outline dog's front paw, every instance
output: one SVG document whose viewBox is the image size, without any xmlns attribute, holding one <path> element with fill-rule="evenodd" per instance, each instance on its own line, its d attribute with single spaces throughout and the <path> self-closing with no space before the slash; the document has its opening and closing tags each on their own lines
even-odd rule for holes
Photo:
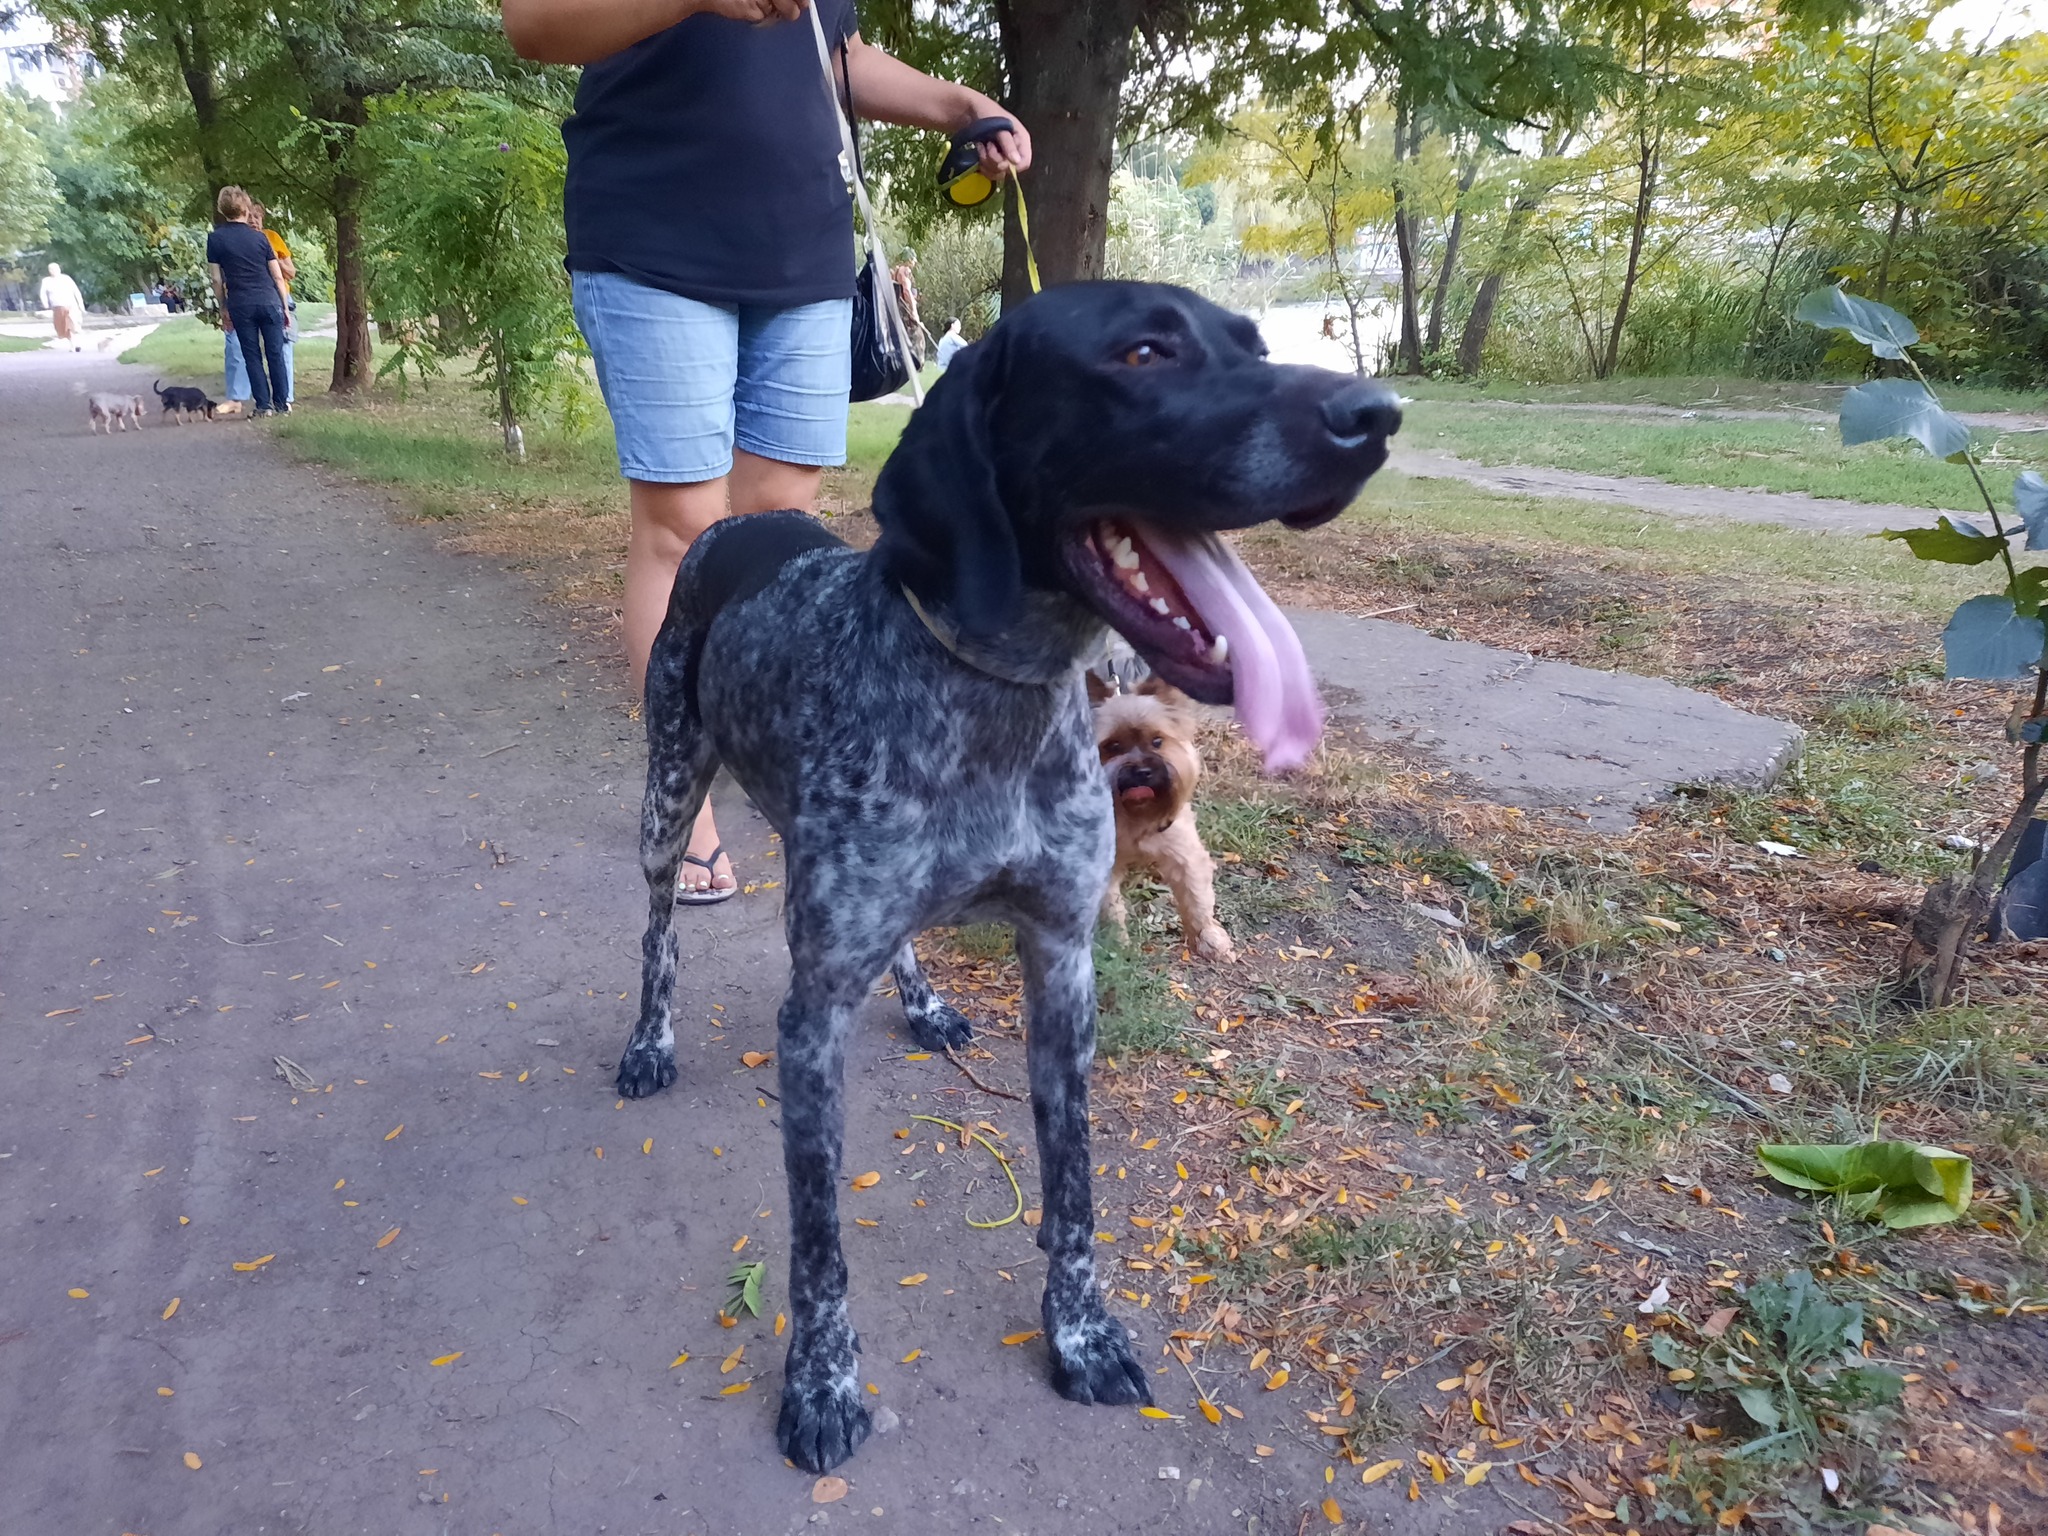
<svg viewBox="0 0 2048 1536">
<path fill-rule="evenodd" d="M 673 1047 L 636 1044 L 628 1047 L 619 1064 L 616 1086 L 619 1095 L 626 1098 L 646 1097 L 674 1083 L 677 1073 Z"/>
<path fill-rule="evenodd" d="M 941 1052 L 965 1047 L 973 1040 L 975 1032 L 972 1021 L 958 1009 L 935 996 L 931 1003 L 923 1008 L 905 1010 L 906 1024 L 915 1042 L 924 1049 Z"/>
<path fill-rule="evenodd" d="M 1054 1390 L 1069 1400 L 1082 1404 L 1150 1405 L 1153 1399 L 1143 1369 L 1136 1359 L 1127 1330 L 1119 1321 L 1098 1310 L 1094 1316 L 1048 1330 Z"/>
<path fill-rule="evenodd" d="M 852 1375 L 821 1377 L 798 1371 L 793 1362 L 783 1390 L 777 1428 L 778 1449 L 802 1470 L 823 1475 L 847 1460 L 872 1432 L 868 1410 L 861 1404 Z"/>
<path fill-rule="evenodd" d="M 1235 959 L 1234 946 L 1229 936 L 1219 925 L 1211 924 L 1196 937 L 1195 948 L 1197 952 L 1204 959 L 1217 962 L 1228 962 Z"/>
</svg>

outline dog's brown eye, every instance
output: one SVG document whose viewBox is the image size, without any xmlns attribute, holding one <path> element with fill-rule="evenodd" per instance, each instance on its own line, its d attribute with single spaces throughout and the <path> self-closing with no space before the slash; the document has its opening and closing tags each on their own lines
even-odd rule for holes
<svg viewBox="0 0 2048 1536">
<path fill-rule="evenodd" d="M 1163 737 L 1156 736 L 1152 739 L 1151 746 L 1155 749 L 1160 749 L 1163 745 Z"/>
<path fill-rule="evenodd" d="M 1162 353 L 1149 343 L 1139 345 L 1129 350 L 1124 357 L 1124 362 L 1131 366 L 1148 366 L 1161 359 Z"/>
</svg>

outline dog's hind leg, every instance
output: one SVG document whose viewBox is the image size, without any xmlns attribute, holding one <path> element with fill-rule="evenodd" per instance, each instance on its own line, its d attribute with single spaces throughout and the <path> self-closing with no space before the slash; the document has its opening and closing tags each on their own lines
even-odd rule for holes
<svg viewBox="0 0 2048 1536">
<path fill-rule="evenodd" d="M 1041 1309 L 1057 1392 L 1080 1403 L 1150 1404 L 1151 1396 L 1142 1366 L 1136 1361 L 1126 1328 L 1107 1313 L 1094 1269 L 1095 1223 L 1091 1189 L 1088 1075 L 1094 1054 L 1096 999 L 1088 924 L 1096 914 L 1091 911 L 1060 930 L 1021 921 L 1017 927 L 1017 947 L 1024 977 L 1029 1075 L 1036 1136 L 1041 1162 L 1043 1215 L 1038 1240 L 1047 1257 L 1048 1275 Z"/>
<path fill-rule="evenodd" d="M 897 952 L 891 966 L 911 1035 L 918 1044 L 928 1050 L 943 1051 L 962 1048 L 972 1041 L 974 1029 L 971 1019 L 936 994 L 922 969 L 912 941 L 906 941 Z"/>
<path fill-rule="evenodd" d="M 637 1099 L 669 1086 L 676 1079 L 672 1003 L 679 953 L 673 922 L 678 871 L 694 820 L 707 795 L 718 765 L 708 740 L 693 717 L 680 720 L 658 740 L 651 731 L 649 771 L 642 812 L 641 861 L 648 888 L 648 923 L 643 939 L 643 979 L 640 1015 L 619 1064 L 616 1086 L 620 1096 Z"/>
</svg>

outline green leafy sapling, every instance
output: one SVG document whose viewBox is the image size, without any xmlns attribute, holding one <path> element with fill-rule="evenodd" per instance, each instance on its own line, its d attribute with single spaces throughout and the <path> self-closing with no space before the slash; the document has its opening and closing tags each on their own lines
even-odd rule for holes
<svg viewBox="0 0 2048 1536">
<path fill-rule="evenodd" d="M 1846 333 L 1880 358 L 1904 363 L 1914 377 L 1881 379 L 1855 386 L 1844 396 L 1838 421 L 1845 445 L 1908 438 L 1936 457 L 1966 466 L 1989 514 L 1989 532 L 1958 518 L 1942 517 L 1932 529 L 1888 530 L 1881 537 L 1903 542 L 1916 558 L 1956 565 L 1996 565 L 2001 587 L 1962 602 L 1941 635 L 1949 679 L 2032 680 L 2031 698 L 2021 696 L 2007 718 L 2006 736 L 2021 746 L 2021 795 L 2006 825 L 1979 857 L 1968 876 L 1944 880 L 1928 891 L 1914 925 L 1901 966 L 1901 991 L 1928 1006 L 1945 1004 L 1953 994 L 1964 946 L 1987 918 L 1993 895 L 2048 787 L 2041 757 L 2048 716 L 2048 564 L 2022 566 L 2014 555 L 2048 551 L 2048 480 L 2034 470 L 2018 476 L 2011 513 L 2002 513 L 1984 479 L 1965 424 L 1941 406 L 1911 350 L 1921 337 L 1911 320 L 1882 304 L 1829 287 L 1806 295 L 1794 316 L 1814 326 Z"/>
</svg>

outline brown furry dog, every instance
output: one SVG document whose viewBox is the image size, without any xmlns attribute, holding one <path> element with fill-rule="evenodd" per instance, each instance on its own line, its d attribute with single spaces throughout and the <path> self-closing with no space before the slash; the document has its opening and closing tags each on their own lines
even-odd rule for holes
<svg viewBox="0 0 2048 1536">
<path fill-rule="evenodd" d="M 1215 916 L 1214 864 L 1196 829 L 1192 800 L 1202 767 L 1185 695 L 1154 677 L 1147 677 L 1132 693 L 1114 693 L 1091 672 L 1087 680 L 1094 708 L 1098 750 L 1115 799 L 1116 856 L 1102 914 L 1123 932 L 1128 916 L 1121 888 L 1126 875 L 1135 868 L 1152 869 L 1167 883 L 1175 901 L 1186 941 L 1204 958 L 1223 961 L 1234 957 L 1233 944 Z"/>
</svg>

